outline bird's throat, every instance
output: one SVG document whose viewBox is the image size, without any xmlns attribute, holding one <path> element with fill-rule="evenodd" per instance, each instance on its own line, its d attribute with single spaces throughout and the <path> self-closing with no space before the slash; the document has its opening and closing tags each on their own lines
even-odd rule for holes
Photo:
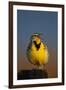
<svg viewBox="0 0 66 90">
<path fill-rule="evenodd" d="M 34 44 L 37 50 L 39 50 L 41 43 L 41 41 L 38 45 L 35 40 L 34 43 Z"/>
</svg>

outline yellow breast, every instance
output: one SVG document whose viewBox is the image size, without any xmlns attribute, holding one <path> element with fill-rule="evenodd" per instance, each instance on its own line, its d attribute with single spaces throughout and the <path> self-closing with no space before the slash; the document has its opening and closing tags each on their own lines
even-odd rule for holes
<svg viewBox="0 0 66 90">
<path fill-rule="evenodd" d="M 48 61 L 48 50 L 46 46 L 45 46 L 42 42 L 38 51 L 33 43 L 31 47 L 28 51 L 27 54 L 27 56 L 30 62 L 32 62 L 34 64 L 40 64 L 38 65 L 46 64 Z"/>
</svg>

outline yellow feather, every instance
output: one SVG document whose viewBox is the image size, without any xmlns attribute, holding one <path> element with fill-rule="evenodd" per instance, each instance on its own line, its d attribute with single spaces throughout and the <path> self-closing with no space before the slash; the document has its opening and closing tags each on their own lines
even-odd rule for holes
<svg viewBox="0 0 66 90">
<path fill-rule="evenodd" d="M 30 49 L 28 49 L 27 54 L 27 56 L 30 62 L 34 64 L 40 63 L 39 64 L 41 65 L 46 64 L 48 61 L 48 50 L 46 45 L 44 45 L 41 41 L 41 44 L 39 50 L 37 50 L 34 44 L 34 42 L 32 45 Z"/>
</svg>

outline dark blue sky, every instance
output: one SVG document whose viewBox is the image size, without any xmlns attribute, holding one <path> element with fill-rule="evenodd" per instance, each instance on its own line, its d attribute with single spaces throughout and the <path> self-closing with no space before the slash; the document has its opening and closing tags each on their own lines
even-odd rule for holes
<svg viewBox="0 0 66 90">
<path fill-rule="evenodd" d="M 26 48 L 29 42 L 30 38 L 31 35 L 36 32 L 39 33 L 43 33 L 42 37 L 44 44 L 45 42 L 50 50 L 52 48 L 57 49 L 57 19 L 58 21 L 57 17 L 57 15 L 58 17 L 57 12 L 53 12 L 43 11 L 38 11 L 24 10 L 17 10 L 17 38 L 18 42 L 17 40 L 18 45 L 18 49 L 24 51 L 25 53 L 26 49 Z"/>
</svg>

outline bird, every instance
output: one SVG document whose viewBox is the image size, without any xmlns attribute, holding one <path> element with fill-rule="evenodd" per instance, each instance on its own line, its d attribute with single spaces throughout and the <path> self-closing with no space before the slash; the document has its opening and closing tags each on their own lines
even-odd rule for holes
<svg viewBox="0 0 66 90">
<path fill-rule="evenodd" d="M 43 34 L 39 33 L 33 33 L 30 38 L 30 41 L 27 48 L 27 58 L 29 61 L 31 63 L 37 66 L 39 70 L 40 69 L 43 69 L 44 65 L 48 63 L 49 52 L 48 51 L 47 45 L 44 43 L 43 42 L 41 39 L 41 35 Z"/>
</svg>

